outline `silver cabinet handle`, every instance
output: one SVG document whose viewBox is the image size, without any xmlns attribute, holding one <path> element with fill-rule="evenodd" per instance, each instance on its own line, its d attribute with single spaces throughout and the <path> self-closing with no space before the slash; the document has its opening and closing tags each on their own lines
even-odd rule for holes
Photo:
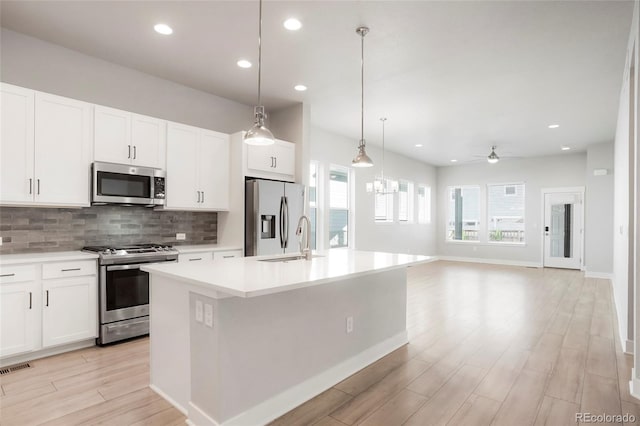
<svg viewBox="0 0 640 426">
<path fill-rule="evenodd" d="M 203 259 L 201 258 L 190 258 L 189 261 L 200 261 Z"/>
<path fill-rule="evenodd" d="M 232 258 L 236 256 L 233 255 L 223 255 L 223 258 Z"/>
<path fill-rule="evenodd" d="M 82 268 L 70 268 L 68 269 L 61 269 L 61 272 L 78 271 L 82 270 L 80 269 Z"/>
<path fill-rule="evenodd" d="M 46 290 L 46 305 L 44 306 L 48 307 L 49 305 L 49 290 Z"/>
<path fill-rule="evenodd" d="M 15 276 L 15 273 L 11 273 L 7 274 L 1 274 L 0 277 L 10 277 Z"/>
<path fill-rule="evenodd" d="M 133 149 L 133 159 L 136 159 L 137 155 L 137 148 L 134 144 Z"/>
<path fill-rule="evenodd" d="M 40 179 L 37 179 L 37 193 L 39 196 L 40 192 Z"/>
<path fill-rule="evenodd" d="M 29 292 L 29 309 L 32 309 L 32 292 Z"/>
<path fill-rule="evenodd" d="M 200 196 L 200 191 L 197 191 L 197 203 L 198 203 L 202 202 L 200 200 L 201 197 Z"/>
<path fill-rule="evenodd" d="M 202 203 L 206 202 L 205 201 L 205 193 L 206 192 L 202 191 Z"/>
<path fill-rule="evenodd" d="M 128 158 L 131 158 L 131 145 L 128 145 Z"/>
<path fill-rule="evenodd" d="M 33 179 L 31 178 L 29 178 L 29 194 L 31 195 L 33 192 Z"/>
<path fill-rule="evenodd" d="M 274 157 L 274 168 L 277 168 L 277 157 Z"/>
</svg>

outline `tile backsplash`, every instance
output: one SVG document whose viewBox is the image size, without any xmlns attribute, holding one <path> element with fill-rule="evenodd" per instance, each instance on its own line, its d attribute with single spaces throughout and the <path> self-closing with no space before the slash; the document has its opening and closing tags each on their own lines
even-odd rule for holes
<svg viewBox="0 0 640 426">
<path fill-rule="evenodd" d="M 112 206 L 95 206 L 79 209 L 12 207 L 4 207 L 0 209 L 0 236 L 2 240 L 0 254 L 54 251 L 77 250 L 89 245 L 116 245 L 140 243 L 191 244 L 211 244 L 217 242 L 217 212 L 192 212 L 156 211 L 148 207 Z M 186 233 L 186 241 L 175 241 L 176 233 Z"/>
</svg>

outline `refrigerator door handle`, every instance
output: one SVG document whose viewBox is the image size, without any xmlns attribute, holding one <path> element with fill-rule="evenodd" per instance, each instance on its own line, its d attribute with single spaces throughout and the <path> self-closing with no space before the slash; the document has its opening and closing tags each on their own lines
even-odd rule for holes
<svg viewBox="0 0 640 426">
<path fill-rule="evenodd" d="M 284 203 L 285 197 L 283 196 L 282 195 L 280 204 L 279 221 L 279 230 L 280 242 L 281 248 L 284 248 L 284 237 L 283 233 L 284 225 Z"/>
<path fill-rule="evenodd" d="M 285 212 L 284 216 L 285 222 L 285 226 L 284 237 L 285 235 L 284 244 L 285 250 L 288 246 L 289 226 L 289 213 L 288 200 L 286 196 L 284 196 L 284 202 Z"/>
</svg>

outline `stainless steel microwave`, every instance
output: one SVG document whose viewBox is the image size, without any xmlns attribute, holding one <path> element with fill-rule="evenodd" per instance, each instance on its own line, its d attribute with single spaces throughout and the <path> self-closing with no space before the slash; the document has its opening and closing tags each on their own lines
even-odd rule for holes
<svg viewBox="0 0 640 426">
<path fill-rule="evenodd" d="M 102 162 L 94 162 L 92 166 L 92 204 L 122 204 L 154 206 L 165 205 L 165 171 L 160 169 Z"/>
</svg>

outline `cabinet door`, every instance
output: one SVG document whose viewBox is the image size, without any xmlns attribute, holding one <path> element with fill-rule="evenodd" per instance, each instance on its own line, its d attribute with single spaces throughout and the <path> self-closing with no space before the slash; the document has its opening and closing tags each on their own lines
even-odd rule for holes
<svg viewBox="0 0 640 426">
<path fill-rule="evenodd" d="M 243 257 L 243 251 L 241 250 L 230 250 L 226 251 L 217 251 L 213 253 L 213 259 L 216 260 L 226 259 L 230 258 Z"/>
<path fill-rule="evenodd" d="M 167 132 L 166 207 L 173 208 L 195 209 L 199 207 L 201 197 L 198 186 L 198 163 L 199 129 L 192 127 L 169 123 Z"/>
<path fill-rule="evenodd" d="M 92 135 L 91 117 L 92 105 L 83 102 L 37 92 L 35 99 L 35 199 L 37 204 L 62 206 L 89 206 L 89 195 L 90 169 L 92 154 L 91 134 Z"/>
<path fill-rule="evenodd" d="M 198 157 L 199 165 L 199 187 L 202 192 L 201 207 L 206 209 L 229 210 L 229 205 L 230 153 L 228 136 L 217 132 L 202 131 L 201 136 L 200 149 L 200 153 Z"/>
<path fill-rule="evenodd" d="M 213 260 L 214 256 L 213 251 L 204 251 L 206 252 L 184 253 L 179 254 L 178 259 L 179 262 L 194 262 L 209 261 Z"/>
<path fill-rule="evenodd" d="M 132 114 L 131 129 L 132 160 L 134 164 L 141 166 L 157 168 L 164 168 L 164 153 L 166 149 L 166 122 L 158 119 L 136 114 Z"/>
<path fill-rule="evenodd" d="M 1 96 L 0 101 L 1 128 L 0 151 L 0 203 L 4 204 L 19 203 L 28 203 L 33 201 L 33 172 L 34 150 L 34 91 L 6 84 L 1 84 L 0 89 Z"/>
<path fill-rule="evenodd" d="M 261 146 L 249 145 L 246 147 L 247 159 L 247 169 L 256 170 L 264 172 L 274 172 L 275 166 L 275 157 L 273 151 L 273 145 L 269 146 Z"/>
<path fill-rule="evenodd" d="M 273 172 L 281 174 L 293 176 L 295 173 L 295 145 L 288 142 L 281 142 L 277 141 L 273 146 L 273 155 L 275 158 L 275 165 Z"/>
<path fill-rule="evenodd" d="M 39 296 L 36 291 L 36 283 L 32 281 L 30 282 L 25 282 L 0 285 L 0 357 L 4 357 L 30 351 L 36 349 L 36 313 L 40 306 L 36 303 Z"/>
<path fill-rule="evenodd" d="M 130 163 L 133 156 L 131 142 L 131 113 L 107 107 L 96 106 L 94 116 L 94 160 L 114 163 Z"/>
<path fill-rule="evenodd" d="M 43 281 L 43 347 L 58 345 L 96 337 L 97 323 L 97 291 L 96 276 L 81 277 Z"/>
</svg>

